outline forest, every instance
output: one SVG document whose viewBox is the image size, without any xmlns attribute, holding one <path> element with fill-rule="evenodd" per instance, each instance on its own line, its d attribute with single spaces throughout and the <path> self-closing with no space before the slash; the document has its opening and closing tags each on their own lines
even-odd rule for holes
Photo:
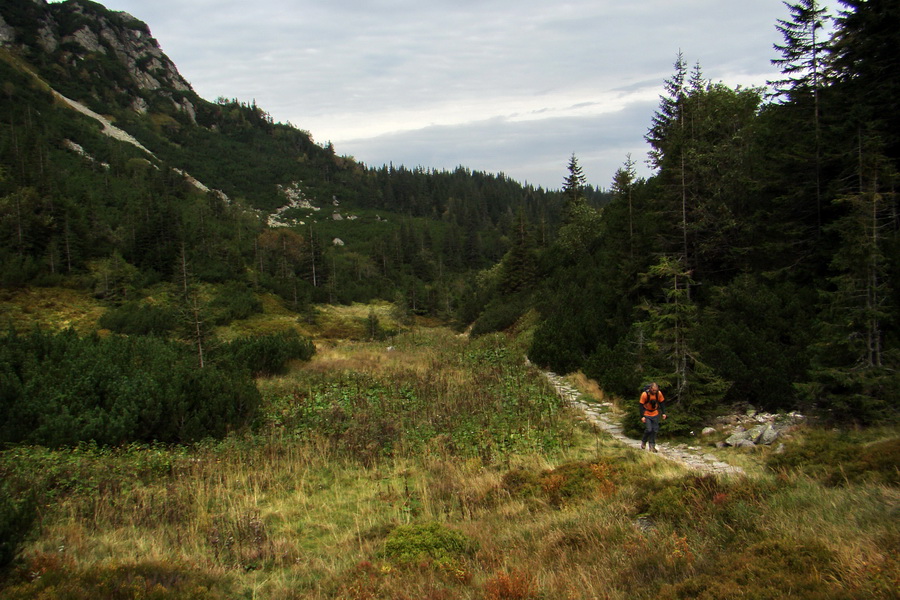
<svg viewBox="0 0 900 600">
<path fill-rule="evenodd" d="M 784 36 L 772 59 L 783 75 L 766 89 L 731 87 L 707 79 L 679 53 L 647 132 L 654 176 L 639 179 L 629 156 L 606 191 L 587 186 L 576 156 L 571 156 L 561 192 L 523 186 L 501 174 L 387 166 L 372 169 L 313 142 L 310 133 L 274 121 L 262 108 L 222 98 L 211 104 L 187 92 L 197 109 L 192 119 L 177 108 L 172 91 L 140 92 L 158 112 L 135 113 L 124 94 L 98 94 L 94 70 L 77 70 L 65 59 L 76 50 L 63 44 L 52 56 L 30 44 L 20 59 L 4 50 L 0 187 L 0 282 L 4 287 L 68 285 L 88 289 L 117 312 L 140 309 L 150 286 L 166 282 L 188 292 L 199 284 L 229 284 L 220 294 L 273 291 L 299 313 L 315 304 L 389 300 L 409 314 L 436 316 L 479 334 L 505 329 L 533 310 L 539 316 L 528 357 L 561 373 L 582 370 L 612 393 L 628 397 L 647 380 L 658 380 L 670 391 L 682 429 L 690 430 L 721 408 L 748 404 L 769 410 L 815 410 L 837 422 L 873 423 L 886 413 L 888 392 L 898 381 L 898 219 L 896 189 L 898 157 L 897 64 L 891 50 L 898 11 L 885 2 L 847 2 L 838 16 L 807 0 L 793 5 L 776 27 Z M 110 140 L 91 122 L 58 105 L 22 59 L 64 92 L 117 119 L 155 154 Z M 321 212 L 285 206 L 293 227 L 266 227 L 265 215 L 288 203 L 283 189 L 292 185 Z M 107 56 L 83 56 L 126 90 L 129 73 Z M 216 306 L 208 298 L 196 306 L 193 339 L 205 336 L 195 325 L 215 321 Z M 33 8 L 19 8 L 27 14 L 6 14 L 28 40 Z M 60 34 L 86 20 L 83 8 L 59 20 Z M 218 189 L 204 193 L 189 184 L 174 165 Z M 332 221 L 331 213 L 353 215 L 354 223 Z M 77 138 L 82 155 L 65 145 Z"/>
<path fill-rule="evenodd" d="M 628 398 L 646 381 L 659 380 L 676 400 L 679 426 L 688 431 L 722 406 L 749 405 L 770 410 L 803 410 L 817 413 L 836 423 L 874 423 L 889 417 L 889 392 L 898 385 L 899 247 L 898 193 L 898 62 L 890 48 L 897 44 L 898 6 L 888 2 L 845 2 L 830 37 L 824 33 L 829 16 L 816 2 L 789 4 L 789 15 L 776 24 L 784 39 L 773 60 L 783 75 L 767 89 L 731 88 L 704 78 L 699 62 L 691 68 L 679 54 L 646 134 L 656 175 L 639 180 L 629 160 L 617 171 L 611 184 L 612 201 L 600 211 L 584 204 L 578 193 L 582 178 L 576 161 L 570 163 L 561 228 L 550 250 L 523 263 L 512 248 L 502 264 L 523 275 L 518 279 L 544 318 L 537 328 L 529 355 L 536 362 L 566 373 L 580 368 L 607 390 Z M 553 311 L 564 303 L 572 311 Z"/>
</svg>

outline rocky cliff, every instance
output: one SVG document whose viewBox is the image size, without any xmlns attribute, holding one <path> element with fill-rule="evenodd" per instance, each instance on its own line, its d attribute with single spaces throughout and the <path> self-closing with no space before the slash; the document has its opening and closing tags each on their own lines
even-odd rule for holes
<svg viewBox="0 0 900 600">
<path fill-rule="evenodd" d="M 173 62 L 163 53 L 146 24 L 125 12 L 111 11 L 99 4 L 83 0 L 72 0 L 50 4 L 43 0 L 14 0 L 0 3 L 0 45 L 23 54 L 44 73 L 53 71 L 53 81 L 65 80 L 67 84 L 61 93 L 99 109 L 125 108 L 141 113 L 151 112 L 177 113 L 193 122 L 196 118 L 196 97 L 190 85 L 179 73 Z"/>
</svg>

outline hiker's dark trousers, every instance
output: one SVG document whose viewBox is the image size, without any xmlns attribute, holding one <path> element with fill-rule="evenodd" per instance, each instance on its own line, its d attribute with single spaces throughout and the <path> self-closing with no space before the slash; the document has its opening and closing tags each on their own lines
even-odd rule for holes
<svg viewBox="0 0 900 600">
<path fill-rule="evenodd" d="M 643 443 L 649 442 L 650 444 L 655 446 L 657 434 L 659 430 L 659 425 L 660 415 L 651 417 L 649 416 L 645 416 L 645 431 L 642 438 Z"/>
</svg>

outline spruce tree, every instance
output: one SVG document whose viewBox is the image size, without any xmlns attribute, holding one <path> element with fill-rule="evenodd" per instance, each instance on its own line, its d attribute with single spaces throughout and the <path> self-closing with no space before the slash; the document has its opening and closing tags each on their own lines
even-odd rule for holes
<svg viewBox="0 0 900 600">
<path fill-rule="evenodd" d="M 847 213 L 828 228 L 839 236 L 841 243 L 831 263 L 833 274 L 829 279 L 831 286 L 822 291 L 823 302 L 818 340 L 813 349 L 812 382 L 801 386 L 805 395 L 814 399 L 837 419 L 868 423 L 891 414 L 886 399 L 900 383 L 900 351 L 887 336 L 887 330 L 894 321 L 897 307 L 891 307 L 893 282 L 888 277 L 891 250 L 897 248 L 898 234 L 896 226 L 898 207 L 896 188 L 900 177 L 872 140 L 861 137 L 859 142 L 858 189 L 835 200 Z"/>
<path fill-rule="evenodd" d="M 671 390 L 670 402 L 678 405 L 680 414 L 675 420 L 687 427 L 699 423 L 712 411 L 730 387 L 730 383 L 718 376 L 709 365 L 702 361 L 693 338 L 699 315 L 699 306 L 690 296 L 691 286 L 695 283 L 680 258 L 664 256 L 642 276 L 662 290 L 663 296 L 662 300 L 648 299 L 641 308 L 648 317 L 638 326 L 647 333 L 647 345 L 651 354 L 655 354 L 659 361 L 655 365 L 661 370 L 653 377 Z"/>
<path fill-rule="evenodd" d="M 791 19 L 778 19 L 776 28 L 783 37 L 784 44 L 773 44 L 781 57 L 770 61 L 782 70 L 783 79 L 767 82 L 773 89 L 772 96 L 785 98 L 795 106 L 808 111 L 809 119 L 799 118 L 799 123 L 810 123 L 812 131 L 811 150 L 800 155 L 801 162 L 806 154 L 811 157 L 814 169 L 813 178 L 815 197 L 817 229 L 822 226 L 822 168 L 821 95 L 825 82 L 825 68 L 831 40 L 824 31 L 830 18 L 825 8 L 816 0 L 801 0 L 795 4 L 784 3 L 791 15 Z"/>
</svg>

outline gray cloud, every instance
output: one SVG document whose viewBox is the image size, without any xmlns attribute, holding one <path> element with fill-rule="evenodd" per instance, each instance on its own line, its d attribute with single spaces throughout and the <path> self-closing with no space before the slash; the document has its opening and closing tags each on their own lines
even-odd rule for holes
<svg viewBox="0 0 900 600">
<path fill-rule="evenodd" d="M 572 152 L 577 155 L 588 179 L 594 185 L 608 188 L 613 174 L 631 154 L 641 176 L 647 176 L 650 170 L 644 163 L 646 150 L 642 137 L 647 128 L 648 116 L 655 109 L 655 103 L 637 103 L 617 113 L 585 117 L 556 118 L 518 122 L 498 118 L 454 126 L 437 126 L 365 139 L 345 141 L 341 146 L 357 159 L 376 167 L 390 162 L 399 165 L 452 169 L 460 165 L 487 172 L 502 172 L 517 180 L 549 188 L 559 188 L 567 173 L 566 166 Z"/>
<path fill-rule="evenodd" d="M 126 11 L 149 24 L 154 36 L 201 96 L 211 99 L 222 96 L 256 101 L 278 121 L 288 121 L 311 132 L 318 141 L 333 141 L 339 153 L 351 154 L 373 166 L 389 162 L 445 168 L 463 164 L 477 170 L 502 170 L 512 177 L 548 187 L 558 187 L 570 153 L 577 152 L 593 184 L 606 186 L 628 151 L 640 162 L 646 149 L 643 139 L 659 93 L 680 48 L 690 64 L 700 60 L 706 77 L 731 84 L 757 85 L 772 77 L 776 19 L 788 16 L 781 0 L 647 0 L 632 2 L 605 0 L 574 0 L 560 4 L 534 0 L 466 0 L 454 2 L 431 0 L 338 0 L 326 3 L 307 0 L 154 0 L 103 0 L 109 9 Z"/>
</svg>

